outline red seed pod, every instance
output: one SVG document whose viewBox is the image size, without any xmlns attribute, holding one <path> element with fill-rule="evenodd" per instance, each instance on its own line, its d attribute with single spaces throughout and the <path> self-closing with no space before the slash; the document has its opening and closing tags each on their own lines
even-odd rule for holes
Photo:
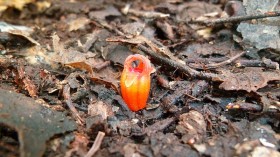
<svg viewBox="0 0 280 157">
<path fill-rule="evenodd" d="M 135 111 L 141 110 L 141 109 L 145 108 L 147 100 L 149 95 L 150 87 L 150 75 L 153 69 L 151 65 L 150 60 L 144 56 L 139 54 L 134 54 L 136 55 L 131 55 L 126 58 L 124 65 L 124 68 L 121 77 L 120 86 L 121 84 L 121 93 L 124 100 L 130 109 L 130 110 Z"/>
</svg>

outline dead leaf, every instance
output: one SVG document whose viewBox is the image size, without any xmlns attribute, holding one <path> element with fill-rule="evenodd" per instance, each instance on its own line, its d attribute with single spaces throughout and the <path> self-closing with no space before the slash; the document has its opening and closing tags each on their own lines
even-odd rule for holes
<svg viewBox="0 0 280 157">
<path fill-rule="evenodd" d="M 1 21 L 0 24 L 0 28 L 1 32 L 8 32 L 17 30 L 20 31 L 27 33 L 32 33 L 33 31 L 33 29 L 32 28 L 20 25 L 14 25 L 4 22 Z"/>
<path fill-rule="evenodd" d="M 167 22 L 165 21 L 161 22 L 163 21 L 157 21 L 156 24 L 159 29 L 163 31 L 167 39 L 174 40 L 175 36 L 172 26 Z"/>
<path fill-rule="evenodd" d="M 35 0 L 10 0 L 12 1 L 6 0 L 2 0 L 4 1 L 0 1 L 0 6 L 3 6 L 1 7 L 5 6 L 7 8 L 9 6 L 14 7 L 20 10 L 22 10 L 25 5 L 32 2 L 35 2 Z"/>
<path fill-rule="evenodd" d="M 116 64 L 116 63 L 122 65 L 123 65 L 125 60 L 128 56 L 133 54 L 126 46 L 118 45 L 115 48 L 107 54 L 105 58 L 107 60 L 109 60 Z"/>
<path fill-rule="evenodd" d="M 103 84 L 107 87 L 114 89 L 116 92 L 120 93 L 119 88 L 119 81 L 117 80 L 113 77 L 111 77 L 115 75 L 113 74 L 107 74 L 103 76 L 100 75 L 98 76 L 93 75 L 91 78 L 91 80 L 97 83 Z"/>
<path fill-rule="evenodd" d="M 267 84 L 267 82 L 271 81 L 280 80 L 280 71 L 276 70 L 274 71 L 262 71 L 261 69 L 253 68 L 244 68 L 246 69 L 242 72 L 237 73 L 233 73 L 226 71 L 224 74 L 225 78 L 221 80 L 224 82 L 221 84 L 220 84 L 219 88 L 227 90 L 244 90 L 248 92 L 254 91 L 255 92 L 259 89 L 266 86 Z"/>
<path fill-rule="evenodd" d="M 145 26 L 145 23 L 137 22 L 132 22 L 134 23 L 129 23 L 122 25 L 121 24 L 121 29 L 124 34 L 125 32 L 125 36 L 129 38 L 130 38 L 140 35 L 143 30 Z"/>
<path fill-rule="evenodd" d="M 46 147 L 46 142 L 52 137 L 57 134 L 62 134 L 68 131 L 72 131 L 76 129 L 75 122 L 66 118 L 62 113 L 55 111 L 49 109 L 37 103 L 32 99 L 20 94 L 10 91 L 0 89 L 0 103 L 2 107 L 0 111 L 0 122 L 13 128 L 17 131 L 20 143 L 20 152 L 21 156 L 25 157 L 30 156 L 35 156 L 39 157 L 43 155 Z"/>
<path fill-rule="evenodd" d="M 40 44 L 29 36 L 27 32 L 25 32 L 17 30 L 11 30 L 7 32 L 0 32 L 0 44 L 3 45 L 6 50 L 12 52 L 18 52 L 14 50 L 24 50 L 24 49 L 36 46 L 39 46 Z"/>
<path fill-rule="evenodd" d="M 110 6 L 106 8 L 106 9 L 98 11 L 93 11 L 89 13 L 89 15 L 90 19 L 98 18 L 99 19 L 105 20 L 106 17 L 111 16 L 120 16 L 121 14 L 114 6 Z"/>
<path fill-rule="evenodd" d="M 279 157 L 280 155 L 279 151 L 272 149 L 262 146 L 259 146 L 255 148 L 254 149 L 251 153 L 251 156 L 254 157 L 266 156 L 269 157 L 269 156 L 274 157 Z"/>
<path fill-rule="evenodd" d="M 124 152 L 124 157 L 133 157 L 131 156 L 136 157 L 141 157 L 141 156 L 137 150 L 139 150 L 139 145 L 131 143 L 126 144 L 123 148 Z"/>
<path fill-rule="evenodd" d="M 65 52 L 64 44 L 61 42 L 60 41 L 60 37 L 55 33 L 51 36 L 52 38 L 53 50 L 56 54 L 57 56 L 54 57 L 55 61 L 56 60 L 58 59 L 55 57 L 60 57 L 62 54 L 63 53 Z"/>
<path fill-rule="evenodd" d="M 26 73 L 26 70 L 24 66 L 22 65 L 20 65 L 17 70 L 18 74 L 18 78 L 17 82 L 19 86 L 23 86 L 24 90 L 27 90 L 30 96 L 33 97 L 37 97 L 37 93 L 38 93 L 37 87 L 34 83 L 34 81 L 29 77 L 31 77 L 27 71 Z"/>
<path fill-rule="evenodd" d="M 220 6 L 218 5 L 210 4 L 206 2 L 194 1 L 193 1 L 186 3 L 181 3 L 183 4 L 179 5 L 177 9 L 179 13 L 177 15 L 179 19 L 186 20 L 192 19 L 194 18 L 198 18 L 204 15 L 205 14 L 215 12 L 221 13 L 222 11 Z M 207 6 L 207 9 L 205 9 L 205 6 Z"/>
<path fill-rule="evenodd" d="M 101 116 L 103 120 L 104 120 L 108 119 L 106 118 L 111 115 L 112 117 L 113 113 L 112 108 L 110 108 L 110 106 L 101 101 L 100 101 L 93 103 L 89 104 L 88 109 L 88 114 L 91 116 L 96 116 L 100 115 Z"/>
<path fill-rule="evenodd" d="M 85 156 L 85 155 L 87 151 L 87 146 L 89 143 L 89 139 L 84 134 L 80 133 L 75 133 L 75 138 L 73 142 L 72 141 L 71 146 L 72 148 L 66 152 L 65 157 L 70 157 L 74 155 L 71 155 L 75 152 L 76 153 L 80 156 Z"/>
<path fill-rule="evenodd" d="M 67 30 L 71 31 L 69 32 L 77 30 L 84 27 L 86 25 L 91 21 L 87 18 L 85 17 L 80 17 L 78 18 L 73 20 L 69 22 L 69 29 Z"/>
<path fill-rule="evenodd" d="M 91 74 L 93 74 L 93 70 L 91 65 L 84 61 L 84 63 L 82 60 L 81 62 L 77 62 L 67 63 L 64 65 L 69 66 L 70 66 L 77 69 L 85 70 Z"/>
<path fill-rule="evenodd" d="M 190 112 L 180 115 L 179 123 L 177 124 L 180 124 L 176 126 L 176 131 L 181 134 L 182 134 L 182 139 L 184 143 L 188 143 L 193 144 L 194 142 L 198 142 L 202 141 L 202 140 L 206 134 L 206 124 L 204 120 L 204 118 L 202 114 L 194 110 L 191 110 Z"/>
</svg>

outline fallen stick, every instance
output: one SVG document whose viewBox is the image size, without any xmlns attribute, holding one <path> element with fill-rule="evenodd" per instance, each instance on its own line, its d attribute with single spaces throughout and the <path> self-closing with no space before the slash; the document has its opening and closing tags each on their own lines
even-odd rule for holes
<svg viewBox="0 0 280 157">
<path fill-rule="evenodd" d="M 97 136 L 94 142 L 94 143 L 91 148 L 85 156 L 86 157 L 91 157 L 99 150 L 103 139 L 105 135 L 105 133 L 100 131 L 99 131 Z"/>
<path fill-rule="evenodd" d="M 157 54 L 143 45 L 139 44 L 141 45 L 138 45 L 138 48 L 145 53 L 149 55 L 156 60 L 157 60 L 162 63 L 170 66 L 174 68 L 179 70 L 180 71 L 190 76 L 188 77 L 194 78 L 198 78 L 208 80 L 212 80 L 219 77 L 217 74 L 201 72 L 193 69 L 191 68 L 187 65 L 182 64 L 161 56 Z"/>
<path fill-rule="evenodd" d="M 231 63 L 248 52 L 249 51 L 244 51 L 236 55 L 231 58 L 229 58 L 229 59 L 219 63 L 208 64 L 204 66 L 209 69 L 220 67 L 224 65 L 230 64 Z"/>
<path fill-rule="evenodd" d="M 209 20 L 198 20 L 188 21 L 185 23 L 190 24 L 197 24 L 211 26 L 219 24 L 228 23 L 238 22 L 251 20 L 256 19 L 258 19 L 270 17 L 275 17 L 280 16 L 280 12 L 278 11 L 270 11 L 262 14 L 253 15 L 235 16 L 226 18 L 222 18 Z"/>
</svg>

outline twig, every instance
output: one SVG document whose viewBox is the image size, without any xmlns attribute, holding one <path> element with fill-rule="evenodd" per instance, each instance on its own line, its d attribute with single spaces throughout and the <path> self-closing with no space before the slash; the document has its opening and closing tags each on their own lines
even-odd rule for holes
<svg viewBox="0 0 280 157">
<path fill-rule="evenodd" d="M 262 61 L 258 60 L 240 60 L 237 62 L 236 63 L 236 67 L 265 67 L 267 68 L 279 70 L 279 64 L 276 62 L 274 62 L 269 59 L 263 59 Z"/>
<path fill-rule="evenodd" d="M 195 97 L 187 93 L 184 93 L 185 95 L 193 99 L 193 100 L 200 101 L 202 100 L 200 99 Z"/>
<path fill-rule="evenodd" d="M 195 24 L 206 25 L 208 26 L 220 24 L 227 23 L 239 22 L 244 21 L 255 19 L 259 19 L 263 18 L 272 17 L 280 16 L 280 12 L 278 11 L 270 11 L 262 14 L 254 15 L 237 16 L 227 18 L 223 18 L 211 20 L 203 20 L 205 21 L 197 20 L 189 21 L 186 23 L 191 24 Z"/>
<path fill-rule="evenodd" d="M 70 86 L 67 84 L 66 84 L 63 89 L 63 96 L 67 105 L 72 113 L 72 114 L 78 123 L 81 125 L 84 123 L 84 120 L 80 117 L 78 112 L 77 110 L 72 103 L 72 100 L 70 98 Z"/>
<path fill-rule="evenodd" d="M 91 148 L 85 156 L 86 157 L 92 157 L 99 149 L 101 145 L 103 139 L 105 135 L 105 133 L 100 131 L 99 131 L 97 136 L 94 142 L 94 143 Z"/>
<path fill-rule="evenodd" d="M 244 51 L 241 53 L 236 55 L 229 59 L 219 63 L 215 63 L 206 65 L 204 66 L 209 69 L 214 68 L 215 68 L 228 64 L 232 63 L 234 61 L 245 54 L 247 54 L 245 53 L 249 51 Z"/>
<path fill-rule="evenodd" d="M 96 71 L 99 71 L 105 68 L 111 64 L 111 62 L 110 61 L 106 61 L 102 63 L 93 67 Z"/>
<path fill-rule="evenodd" d="M 198 63 L 209 64 L 215 62 L 222 62 L 229 59 L 228 57 L 221 57 L 219 58 L 191 58 L 183 59 L 184 62 L 186 62 L 186 64 L 191 63 Z"/>
<path fill-rule="evenodd" d="M 185 73 L 191 77 L 192 78 L 199 78 L 209 80 L 213 80 L 213 79 L 218 77 L 218 75 L 217 74 L 201 72 L 195 70 L 186 65 L 184 65 L 180 63 L 158 55 L 151 50 L 140 44 L 139 46 L 138 44 L 138 48 L 144 52 L 145 53 L 149 55 L 156 60 L 158 60 L 162 65 L 162 63 L 168 65 Z"/>
<path fill-rule="evenodd" d="M 226 107 L 226 109 L 231 110 L 235 109 L 238 110 L 253 112 L 261 112 L 262 110 L 262 106 L 258 104 L 251 103 L 241 102 L 237 102 L 233 103 L 229 103 Z"/>
</svg>

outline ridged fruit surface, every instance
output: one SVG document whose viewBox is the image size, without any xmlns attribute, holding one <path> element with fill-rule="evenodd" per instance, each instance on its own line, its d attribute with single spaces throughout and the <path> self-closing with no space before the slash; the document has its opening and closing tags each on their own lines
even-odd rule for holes
<svg viewBox="0 0 280 157">
<path fill-rule="evenodd" d="M 149 94 L 150 88 L 150 84 L 151 80 L 150 75 L 153 69 L 151 65 L 150 60 L 144 56 L 139 54 L 134 54 L 136 55 L 131 55 L 127 57 L 124 64 L 124 68 L 122 73 L 120 83 L 121 89 L 121 93 L 124 100 L 128 106 L 130 110 L 135 111 L 141 110 L 141 109 L 145 108 Z"/>
</svg>

